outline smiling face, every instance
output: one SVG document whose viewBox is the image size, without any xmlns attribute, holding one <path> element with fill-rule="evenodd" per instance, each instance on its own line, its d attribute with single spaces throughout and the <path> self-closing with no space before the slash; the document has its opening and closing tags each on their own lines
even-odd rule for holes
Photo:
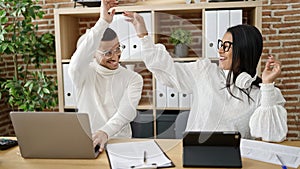
<svg viewBox="0 0 300 169">
<path fill-rule="evenodd" d="M 100 47 L 97 49 L 103 52 L 106 52 L 111 51 L 111 56 L 106 56 L 102 53 L 96 52 L 95 56 L 98 63 L 99 64 L 102 66 L 112 70 L 114 70 L 118 68 L 119 64 L 120 53 L 115 52 L 116 50 L 119 46 L 119 42 L 117 36 L 116 38 L 110 41 L 101 41 L 100 43 Z"/>
<path fill-rule="evenodd" d="M 219 67 L 222 69 L 226 70 L 230 70 L 232 63 L 232 51 L 233 45 L 231 45 L 231 46 L 228 51 L 229 52 L 225 52 L 222 46 L 218 49 L 219 57 L 220 55 L 219 60 Z M 222 40 L 222 42 L 227 42 L 225 41 L 232 42 L 233 42 L 233 40 L 232 36 L 230 32 L 226 32 Z M 229 47 L 229 43 L 225 43 L 222 45 L 226 45 L 224 46 Z"/>
</svg>

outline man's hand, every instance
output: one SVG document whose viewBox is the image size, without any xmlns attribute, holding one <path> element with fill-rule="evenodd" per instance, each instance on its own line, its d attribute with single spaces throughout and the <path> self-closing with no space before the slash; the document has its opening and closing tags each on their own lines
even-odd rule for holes
<svg viewBox="0 0 300 169">
<path fill-rule="evenodd" d="M 148 31 L 147 31 L 145 23 L 143 17 L 137 13 L 133 12 L 124 12 L 123 15 L 127 17 L 126 21 L 131 22 L 133 25 L 136 31 L 137 35 L 139 38 L 143 38 L 144 36 L 148 35 Z"/>
<path fill-rule="evenodd" d="M 101 8 L 100 17 L 104 19 L 106 22 L 111 23 L 113 19 L 113 17 L 115 14 L 115 9 L 112 9 L 112 10 L 109 14 L 108 10 L 109 12 L 110 8 L 115 7 L 118 5 L 118 1 L 116 0 L 104 0 L 102 1 L 101 2 Z"/>
<path fill-rule="evenodd" d="M 97 144 L 98 145 L 100 146 L 99 152 L 100 151 L 101 153 L 104 149 L 104 147 L 108 140 L 108 135 L 103 131 L 99 130 L 95 132 L 92 137 L 93 137 L 93 144 L 95 148 Z"/>
<path fill-rule="evenodd" d="M 262 74 L 262 79 L 263 83 L 267 84 L 268 83 L 273 83 L 277 77 L 281 74 L 281 62 L 275 59 L 274 56 L 270 55 L 269 56 L 269 57 L 266 63 L 265 68 Z"/>
</svg>

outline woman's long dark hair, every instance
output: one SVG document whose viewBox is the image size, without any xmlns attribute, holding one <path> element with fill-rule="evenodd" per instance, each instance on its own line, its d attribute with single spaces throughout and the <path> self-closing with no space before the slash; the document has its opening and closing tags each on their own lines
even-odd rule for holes
<svg viewBox="0 0 300 169">
<path fill-rule="evenodd" d="M 234 85 L 237 77 L 240 73 L 245 72 L 254 77 L 256 73 L 256 69 L 260 59 L 262 53 L 263 45 L 263 39 L 261 34 L 259 30 L 255 26 L 249 25 L 237 25 L 227 29 L 227 32 L 231 33 L 233 41 L 232 50 L 232 64 L 228 76 L 226 80 L 226 87 L 230 94 L 234 97 L 240 100 L 242 99 L 233 95 L 230 87 L 231 79 L 231 75 L 233 75 L 233 83 Z M 248 101 L 253 100 L 250 96 L 250 92 L 253 85 L 259 87 L 259 83 L 263 82 L 258 76 L 255 81 L 251 85 L 250 89 L 239 89 L 248 96 Z"/>
</svg>

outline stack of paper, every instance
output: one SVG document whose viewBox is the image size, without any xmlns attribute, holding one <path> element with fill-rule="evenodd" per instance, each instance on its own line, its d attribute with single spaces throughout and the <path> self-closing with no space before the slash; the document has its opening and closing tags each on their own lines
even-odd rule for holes
<svg viewBox="0 0 300 169">
<path fill-rule="evenodd" d="M 106 148 L 106 149 L 110 163 L 111 168 L 114 169 L 129 168 L 133 168 L 132 166 L 136 167 L 144 165 L 145 160 L 148 165 L 154 164 L 158 167 L 168 167 L 173 166 L 172 162 L 165 154 L 160 148 L 154 140 L 149 140 L 151 141 L 130 142 L 122 143 L 118 143 L 108 144 Z M 145 157 L 145 153 L 146 151 L 146 155 Z"/>
<path fill-rule="evenodd" d="M 242 139 L 241 142 L 241 156 L 243 157 L 261 161 L 276 164 L 281 165 L 281 163 L 278 157 L 281 159 L 284 165 L 289 167 L 296 168 L 300 165 L 300 148 L 296 147 L 281 145 L 280 144 L 268 143 L 260 141 L 256 141 L 252 140 Z"/>
</svg>

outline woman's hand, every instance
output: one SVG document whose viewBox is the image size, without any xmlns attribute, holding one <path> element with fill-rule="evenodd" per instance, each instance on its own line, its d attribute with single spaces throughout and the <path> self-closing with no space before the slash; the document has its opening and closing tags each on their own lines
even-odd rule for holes
<svg viewBox="0 0 300 169">
<path fill-rule="evenodd" d="M 133 12 L 124 12 L 123 15 L 127 17 L 126 21 L 131 22 L 133 25 L 136 31 L 137 35 L 139 38 L 143 38 L 144 36 L 148 35 L 148 31 L 147 31 L 145 23 L 143 17 L 137 13 Z"/>
<path fill-rule="evenodd" d="M 100 17 L 104 19 L 106 22 L 111 23 L 113 19 L 113 17 L 115 14 L 115 9 L 113 9 L 109 14 L 108 10 L 109 12 L 110 8 L 115 7 L 118 5 L 118 1 L 116 0 L 105 0 L 101 1 L 101 8 Z"/>
<path fill-rule="evenodd" d="M 265 84 L 269 83 L 273 83 L 277 77 L 281 74 L 281 62 L 275 59 L 274 56 L 270 55 L 269 54 L 268 59 L 266 63 L 265 68 L 262 74 L 262 82 Z"/>
</svg>

